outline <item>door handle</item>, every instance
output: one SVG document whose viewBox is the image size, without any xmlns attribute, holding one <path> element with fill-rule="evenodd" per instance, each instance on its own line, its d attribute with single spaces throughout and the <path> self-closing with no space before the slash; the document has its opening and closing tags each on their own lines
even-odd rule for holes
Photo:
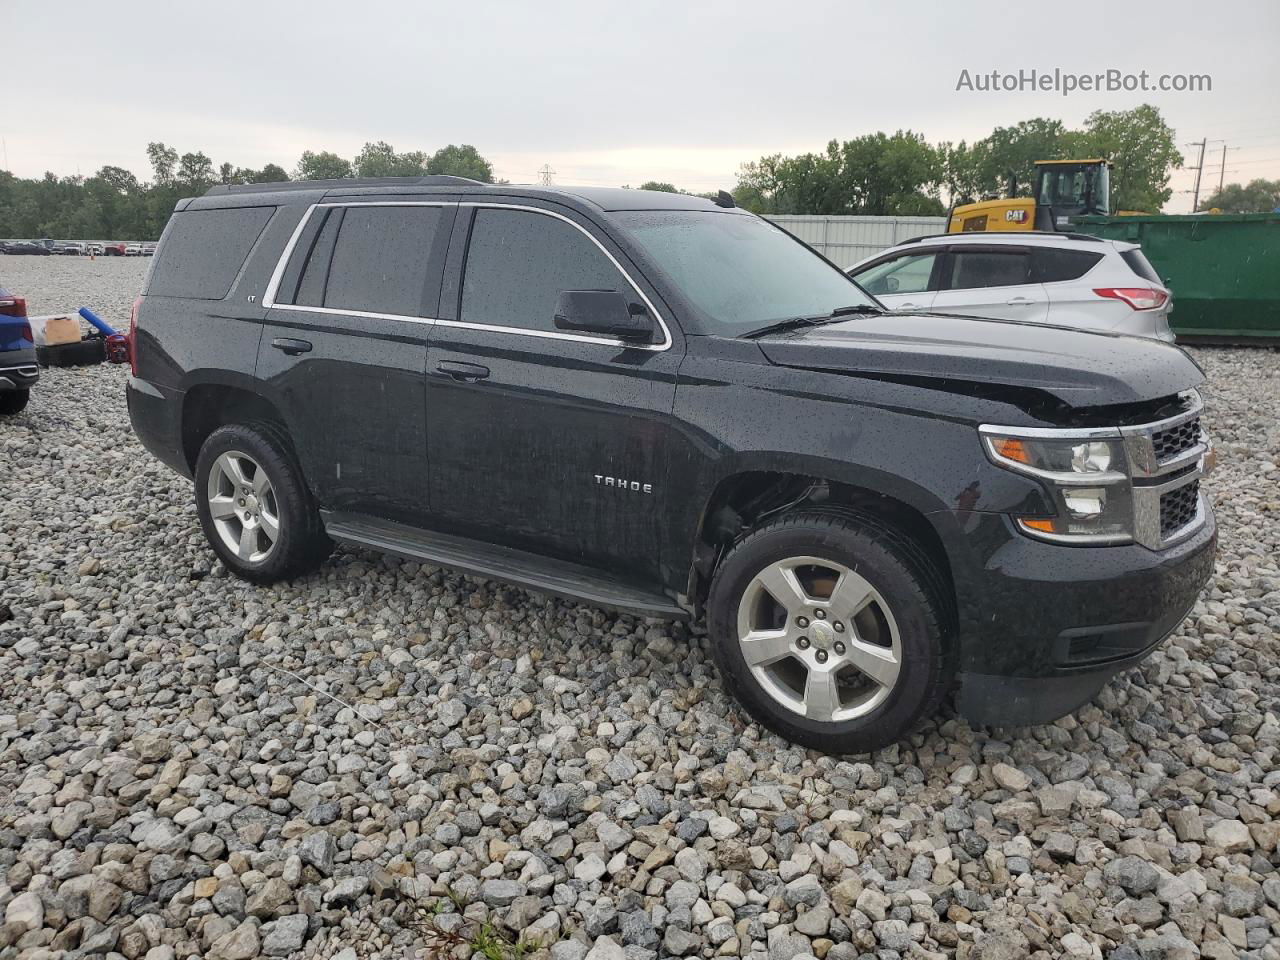
<svg viewBox="0 0 1280 960">
<path fill-rule="evenodd" d="M 437 371 L 446 374 L 456 381 L 461 382 L 472 382 L 487 379 L 490 374 L 489 368 L 483 365 L 466 362 L 450 361 L 442 361 L 437 364 Z"/>
<path fill-rule="evenodd" d="M 1007 305 L 1015 305 L 1019 306 L 1026 305 L 1033 305 L 1038 301 L 1024 297 L 1015 297 L 1007 300 Z"/>
<path fill-rule="evenodd" d="M 309 352 L 313 349 L 311 342 L 305 340 L 290 338 L 274 338 L 271 344 L 272 347 L 280 350 L 288 355 L 293 356 Z"/>
<path fill-rule="evenodd" d="M 905 302 L 899 305 L 898 309 L 917 309 L 918 305 L 914 303 L 910 302 Z"/>
</svg>

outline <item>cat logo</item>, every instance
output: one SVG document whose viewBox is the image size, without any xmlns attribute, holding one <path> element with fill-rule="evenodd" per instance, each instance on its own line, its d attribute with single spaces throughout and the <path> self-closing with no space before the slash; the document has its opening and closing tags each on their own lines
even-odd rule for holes
<svg viewBox="0 0 1280 960">
<path fill-rule="evenodd" d="M 1028 212 L 1024 209 L 1011 209 L 1006 211 L 1005 218 L 1006 222 L 1021 223 L 1026 222 Z"/>
</svg>

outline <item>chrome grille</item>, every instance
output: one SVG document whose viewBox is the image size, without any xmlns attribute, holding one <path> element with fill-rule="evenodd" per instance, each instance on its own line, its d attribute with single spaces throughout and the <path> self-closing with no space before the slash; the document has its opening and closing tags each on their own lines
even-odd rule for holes
<svg viewBox="0 0 1280 960">
<path fill-rule="evenodd" d="M 1197 515 L 1199 488 L 1199 479 L 1162 494 L 1160 498 L 1160 532 L 1162 540 L 1166 540 L 1196 519 Z"/>
<path fill-rule="evenodd" d="M 1197 416 L 1153 434 L 1152 439 L 1156 460 L 1161 463 L 1179 455 L 1196 446 L 1201 440 L 1200 416 Z"/>
</svg>

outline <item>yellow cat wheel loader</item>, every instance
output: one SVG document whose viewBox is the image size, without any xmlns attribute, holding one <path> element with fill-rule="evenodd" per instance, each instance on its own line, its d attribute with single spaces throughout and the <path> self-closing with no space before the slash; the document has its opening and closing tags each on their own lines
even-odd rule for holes
<svg viewBox="0 0 1280 960">
<path fill-rule="evenodd" d="M 1032 196 L 1015 196 L 1017 183 L 1010 177 L 1007 198 L 989 199 L 953 207 L 949 215 L 947 232 L 992 231 L 1052 231 L 1069 229 L 1070 217 L 1094 214 L 1109 215 L 1110 163 L 1106 159 L 1053 160 L 1036 162 Z"/>
</svg>

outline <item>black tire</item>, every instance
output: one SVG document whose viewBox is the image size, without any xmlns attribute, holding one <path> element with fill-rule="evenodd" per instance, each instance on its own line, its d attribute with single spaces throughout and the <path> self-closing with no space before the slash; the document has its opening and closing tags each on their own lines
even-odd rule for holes
<svg viewBox="0 0 1280 960">
<path fill-rule="evenodd" d="M 304 480 L 287 436 L 277 424 L 259 421 L 248 424 L 229 424 L 216 429 L 202 445 L 195 469 L 195 490 L 198 515 L 207 540 L 227 568 L 239 578 L 255 583 L 267 584 L 300 576 L 319 567 L 332 551 L 333 545 L 324 532 L 316 503 Z M 278 521 L 278 536 L 262 559 L 243 559 L 228 547 L 214 522 L 208 492 L 211 472 L 221 456 L 231 452 L 244 454 L 266 473 L 274 499 Z"/>
<path fill-rule="evenodd" d="M 40 346 L 36 348 L 37 360 L 40 365 L 46 367 L 63 367 L 92 365 L 105 362 L 105 340 L 101 337 L 89 337 L 77 342 L 63 344 Z"/>
<path fill-rule="evenodd" d="M 706 606 L 714 657 L 726 687 L 757 721 L 789 740 L 831 754 L 863 754 L 888 746 L 905 736 L 921 718 L 937 710 L 951 686 L 954 673 L 951 605 L 945 580 L 915 542 L 877 518 L 853 513 L 801 510 L 768 522 L 744 537 L 722 561 L 715 574 Z M 751 671 L 739 640 L 739 606 L 746 592 L 765 568 L 798 556 L 829 560 L 859 574 L 879 595 L 892 613 L 900 643 L 896 682 L 881 687 L 879 704 L 872 698 L 864 715 L 837 721 L 817 721 L 782 704 Z M 784 660 L 785 669 L 803 665 L 803 658 L 816 653 L 817 635 L 796 661 Z"/>
<path fill-rule="evenodd" d="M 30 389 L 11 390 L 0 393 L 0 415 L 12 415 L 21 412 L 28 404 L 30 396 Z"/>
</svg>

